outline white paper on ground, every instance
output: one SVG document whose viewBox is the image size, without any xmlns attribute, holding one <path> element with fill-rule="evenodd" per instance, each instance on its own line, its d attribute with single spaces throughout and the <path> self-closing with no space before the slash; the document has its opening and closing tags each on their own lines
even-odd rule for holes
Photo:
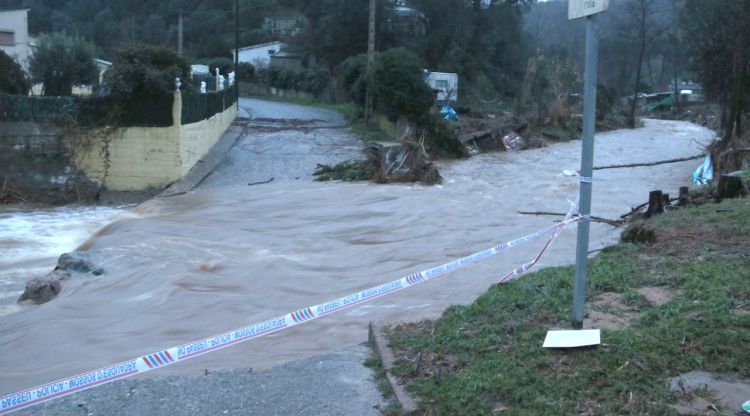
<svg viewBox="0 0 750 416">
<path fill-rule="evenodd" d="M 601 335 L 599 329 L 593 329 L 589 330 L 570 330 L 548 331 L 542 348 L 572 348 L 597 345 L 601 344 Z"/>
</svg>

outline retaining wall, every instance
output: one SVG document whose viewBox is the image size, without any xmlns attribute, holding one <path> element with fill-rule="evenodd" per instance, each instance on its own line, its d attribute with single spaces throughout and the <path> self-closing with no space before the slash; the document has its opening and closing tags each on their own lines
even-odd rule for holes
<svg viewBox="0 0 750 416">
<path fill-rule="evenodd" d="M 52 124 L 28 122 L 0 122 L 0 187 L 4 180 L 28 200 L 63 201 L 94 197 L 101 188 L 112 191 L 139 191 L 166 186 L 182 177 L 197 163 L 219 139 L 234 120 L 237 110 L 237 103 L 205 120 L 185 125 L 181 125 L 182 95 L 177 91 L 173 103 L 173 126 L 164 127 L 96 128 L 74 135 Z"/>
</svg>

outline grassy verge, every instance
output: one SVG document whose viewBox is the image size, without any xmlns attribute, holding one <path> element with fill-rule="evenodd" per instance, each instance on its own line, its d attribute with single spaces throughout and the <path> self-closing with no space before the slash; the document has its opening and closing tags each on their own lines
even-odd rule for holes
<svg viewBox="0 0 750 416">
<path fill-rule="evenodd" d="M 606 415 L 621 414 L 677 414 L 670 406 L 679 398 L 667 388 L 666 379 L 697 369 L 750 378 L 750 216 L 750 199 L 740 199 L 675 211 L 648 221 L 645 225 L 656 230 L 657 242 L 649 246 L 621 244 L 608 248 L 589 262 L 589 275 L 587 313 L 622 313 L 631 323 L 618 330 L 602 330 L 603 346 L 581 350 L 547 350 L 540 348 L 548 328 L 570 326 L 573 267 L 547 268 L 509 284 L 492 288 L 470 305 L 449 307 L 438 320 L 390 328 L 390 343 L 401 359 L 393 372 L 408 380 L 408 389 L 417 396 L 426 415 L 547 415 L 580 414 Z M 670 295 L 664 303 L 649 300 L 640 289 L 655 287 Z M 614 292 L 623 303 L 618 310 L 595 301 Z M 413 370 L 417 355 L 420 362 L 418 371 Z"/>
</svg>

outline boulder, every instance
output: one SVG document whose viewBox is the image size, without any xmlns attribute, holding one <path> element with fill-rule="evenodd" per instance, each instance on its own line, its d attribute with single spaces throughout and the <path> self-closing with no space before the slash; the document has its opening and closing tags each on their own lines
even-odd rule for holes
<svg viewBox="0 0 750 416">
<path fill-rule="evenodd" d="M 95 275 L 99 275 L 103 273 L 102 269 L 96 265 L 97 260 L 99 260 L 96 252 L 82 251 L 80 252 L 64 253 L 59 258 L 55 270 L 62 270 L 70 272 L 85 273 L 92 273 Z"/>
<path fill-rule="evenodd" d="M 61 270 L 54 270 L 45 276 L 33 279 L 28 282 L 22 295 L 19 298 L 17 302 L 30 301 L 36 304 L 43 304 L 53 299 L 60 293 L 62 288 L 61 281 L 69 279 L 71 276 L 69 272 Z"/>
</svg>

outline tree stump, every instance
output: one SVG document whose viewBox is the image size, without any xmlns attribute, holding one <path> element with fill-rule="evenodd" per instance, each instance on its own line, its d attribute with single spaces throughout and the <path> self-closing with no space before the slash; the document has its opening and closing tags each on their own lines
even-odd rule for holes
<svg viewBox="0 0 750 416">
<path fill-rule="evenodd" d="M 687 187 L 680 187 L 679 190 L 679 196 L 678 205 L 682 207 L 688 205 L 690 202 L 689 192 L 689 188 Z"/>
<path fill-rule="evenodd" d="M 739 173 L 732 173 L 730 174 L 722 174 L 719 178 L 717 189 L 717 201 L 720 201 L 725 198 L 735 198 L 741 196 L 744 190 L 742 182 L 742 178 Z"/>
<path fill-rule="evenodd" d="M 649 193 L 649 202 L 645 217 L 649 218 L 654 215 L 660 214 L 665 212 L 664 203 L 664 198 L 663 194 L 661 190 L 654 190 Z"/>
</svg>

